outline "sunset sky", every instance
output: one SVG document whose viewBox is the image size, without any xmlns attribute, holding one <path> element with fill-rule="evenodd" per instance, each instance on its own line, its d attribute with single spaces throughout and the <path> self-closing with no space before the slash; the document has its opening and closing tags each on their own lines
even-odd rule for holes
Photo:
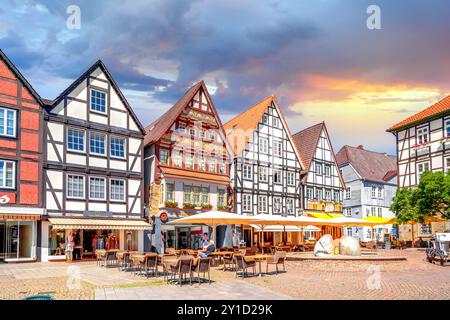
<svg viewBox="0 0 450 320">
<path fill-rule="evenodd" d="M 0 11 L 0 47 L 19 68 L 42 97 L 52 99 L 99 58 L 104 61 L 145 127 L 175 102 L 191 84 L 201 79 L 205 80 L 223 122 L 255 103 L 272 94 L 276 94 L 293 133 L 322 121 L 326 121 L 336 153 L 342 145 L 361 145 L 376 151 L 395 153 L 394 137 L 384 131 L 390 126 L 450 94 L 450 24 L 448 20 L 450 2 L 445 0 L 385 0 L 244 1 L 240 0 L 158 1 L 123 0 L 119 1 L 22 1 L 2 0 Z M 381 30 L 369 30 L 366 26 L 367 8 L 371 3 L 381 7 Z M 72 30 L 66 28 L 67 8 L 72 3 L 81 8 L 81 28 Z"/>
</svg>

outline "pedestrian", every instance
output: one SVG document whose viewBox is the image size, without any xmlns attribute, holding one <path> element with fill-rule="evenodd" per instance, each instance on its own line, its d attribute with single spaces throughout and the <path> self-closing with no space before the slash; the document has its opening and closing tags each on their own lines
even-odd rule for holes
<svg viewBox="0 0 450 320">
<path fill-rule="evenodd" d="M 72 232 L 70 231 L 67 237 L 66 242 L 66 261 L 67 263 L 71 263 L 73 259 L 74 240 L 73 239 Z"/>
</svg>

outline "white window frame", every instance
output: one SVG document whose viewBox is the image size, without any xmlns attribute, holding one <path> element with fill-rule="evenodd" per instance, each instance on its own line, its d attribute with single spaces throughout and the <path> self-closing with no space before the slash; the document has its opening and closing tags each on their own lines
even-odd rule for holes
<svg viewBox="0 0 450 320">
<path fill-rule="evenodd" d="M 109 153 L 111 158 L 118 159 L 126 159 L 127 155 L 127 139 L 122 137 L 114 136 L 110 136 L 109 141 Z M 111 155 L 112 149 L 111 145 L 113 137 L 115 139 L 123 140 L 124 155 L 123 157 L 119 156 Z"/>
<path fill-rule="evenodd" d="M 290 186 L 295 186 L 295 173 L 293 172 L 288 171 L 287 174 L 287 185 Z"/>
<path fill-rule="evenodd" d="M 186 125 L 184 124 L 179 124 L 178 127 L 178 129 L 177 129 L 180 134 L 185 134 L 186 132 Z"/>
<path fill-rule="evenodd" d="M 2 178 L 0 189 L 8 189 L 8 190 L 17 188 L 16 187 L 16 161 L 1 159 L 0 162 L 2 162 L 4 163 L 4 167 L 3 180 Z M 13 165 L 12 170 L 13 175 L 12 176 L 12 186 L 6 186 L 6 164 L 9 163 Z"/>
<path fill-rule="evenodd" d="M 252 165 L 246 164 L 244 164 L 243 167 L 243 179 L 246 180 L 251 180 L 253 179 L 252 174 Z M 250 168 L 250 170 L 246 170 L 246 168 Z"/>
<path fill-rule="evenodd" d="M 114 178 L 110 178 L 109 181 L 109 200 L 112 202 L 119 202 L 121 203 L 126 202 L 127 194 L 127 183 L 126 179 Z M 113 180 L 122 181 L 124 182 L 123 186 L 124 190 L 124 199 L 122 200 L 116 199 L 112 199 L 111 195 L 112 193 L 112 187 L 111 189 L 112 182 Z"/>
<path fill-rule="evenodd" d="M 428 171 L 430 171 L 430 162 L 428 161 L 424 161 L 426 162 L 417 163 L 417 172 L 419 180 L 423 172 Z M 426 166 L 429 168 L 425 169 L 425 167 Z M 422 170 L 419 169 L 422 167 Z"/>
<path fill-rule="evenodd" d="M 309 188 L 309 186 L 306 190 L 306 197 L 309 201 L 310 200 L 314 199 L 314 190 L 313 188 Z"/>
<path fill-rule="evenodd" d="M 286 198 L 286 204 L 287 214 L 294 214 L 294 199 L 292 198 Z"/>
<path fill-rule="evenodd" d="M 264 124 L 268 124 L 269 120 L 268 119 L 268 115 L 266 114 L 264 114 L 262 118 L 262 123 Z"/>
<path fill-rule="evenodd" d="M 258 213 L 268 213 L 268 197 L 264 195 L 258 195 L 258 203 L 257 207 Z"/>
<path fill-rule="evenodd" d="M 450 169 L 450 157 L 446 157 L 448 158 L 445 158 L 445 171 L 449 171 Z"/>
<path fill-rule="evenodd" d="M 242 211 L 245 212 L 251 212 L 252 210 L 252 195 L 248 194 L 243 194 L 242 197 Z"/>
<path fill-rule="evenodd" d="M 282 213 L 283 204 L 282 202 L 282 198 L 280 197 L 274 197 L 273 200 L 273 213 Z"/>
<path fill-rule="evenodd" d="M 444 131 L 445 129 L 444 133 L 444 137 L 449 138 L 450 136 L 450 119 L 446 119 L 445 122 L 445 126 Z"/>
<path fill-rule="evenodd" d="M 0 133 L 0 136 L 11 137 L 16 138 L 17 136 L 17 110 L 3 107 L 0 107 L 0 109 L 4 111 L 4 120 L 3 118 L 4 133 Z M 13 120 L 14 118 L 13 134 L 11 135 L 7 134 L 7 113 L 9 112 L 13 112 L 14 115 Z"/>
<path fill-rule="evenodd" d="M 382 217 L 382 209 L 383 208 L 379 207 L 377 209 L 377 215 L 378 217 Z"/>
<path fill-rule="evenodd" d="M 273 117 L 272 119 L 272 123 L 273 127 L 278 128 L 279 128 L 279 119 L 277 117 Z"/>
<path fill-rule="evenodd" d="M 417 129 L 417 144 L 422 145 L 420 144 L 425 144 L 429 142 L 429 133 L 427 125 L 426 127 L 422 127 Z"/>
<path fill-rule="evenodd" d="M 67 134 L 66 141 L 67 151 L 68 151 L 76 153 L 86 153 L 86 130 L 76 128 L 72 127 L 68 127 L 67 130 Z M 83 133 L 83 150 L 71 149 L 69 147 L 69 130 L 71 130 L 81 132 Z"/>
<path fill-rule="evenodd" d="M 184 157 L 184 168 L 189 169 L 194 169 L 194 158 L 192 154 L 185 154 Z M 189 166 L 188 164 L 189 162 Z"/>
<path fill-rule="evenodd" d="M 89 108 L 90 112 L 106 115 L 108 111 L 108 93 L 102 90 L 91 88 L 90 89 L 90 95 Z M 105 95 L 105 111 L 100 111 L 92 108 L 92 92 L 94 91 L 99 92 Z"/>
<path fill-rule="evenodd" d="M 163 165 L 169 165 L 170 157 L 170 151 L 167 149 L 162 148 L 160 149 L 159 150 L 159 155 L 158 159 L 160 164 Z M 162 157 L 162 153 L 166 153 L 167 157 L 166 156 L 166 161 L 165 163 L 161 161 Z"/>
<path fill-rule="evenodd" d="M 352 213 L 352 208 L 344 208 L 343 211 L 344 216 L 349 217 L 351 217 Z"/>
<path fill-rule="evenodd" d="M 258 148 L 259 152 L 261 153 L 268 154 L 269 150 L 268 144 L 269 146 L 269 140 L 268 138 L 260 137 L 259 138 L 258 143 L 259 141 Z"/>
<path fill-rule="evenodd" d="M 283 170 L 279 169 L 273 169 L 273 183 L 275 184 L 282 185 L 283 183 Z M 280 180 L 278 181 L 276 181 L 275 177 L 277 176 L 277 172 Z"/>
<path fill-rule="evenodd" d="M 69 199 L 85 199 L 86 195 L 85 184 L 86 178 L 84 175 L 69 173 L 67 173 L 66 178 L 66 198 Z M 80 177 L 82 177 L 83 185 L 83 189 L 82 187 L 83 193 L 84 194 L 80 197 L 74 196 L 70 196 L 69 193 L 69 176 Z"/>
<path fill-rule="evenodd" d="M 380 187 L 378 187 L 377 190 L 377 195 L 379 199 L 383 199 L 384 197 L 384 188 Z"/>
<path fill-rule="evenodd" d="M 330 177 L 331 175 L 331 170 L 332 172 L 331 167 L 330 165 L 326 165 L 325 163 L 324 167 L 324 171 L 325 175 L 326 176 Z"/>
<path fill-rule="evenodd" d="M 274 140 L 273 141 L 273 155 L 277 157 L 282 157 L 283 151 L 282 141 Z"/>
<path fill-rule="evenodd" d="M 171 153 L 171 157 L 172 165 L 175 167 L 181 168 L 183 165 L 183 155 L 181 151 L 179 150 L 173 150 Z"/>
<path fill-rule="evenodd" d="M 268 181 L 268 172 L 269 168 L 267 167 L 259 167 L 259 171 L 258 178 L 259 182 L 262 182 L 267 183 Z M 265 174 L 262 173 L 265 172 Z"/>
<path fill-rule="evenodd" d="M 89 193 L 88 195 L 89 199 L 94 200 L 106 200 L 106 178 L 98 176 L 89 176 L 89 180 L 88 193 Z M 91 197 L 91 179 L 98 179 L 103 180 L 104 190 L 103 192 L 103 196 L 104 197 L 100 198 Z"/>
<path fill-rule="evenodd" d="M 373 185 L 371 187 L 371 198 L 373 199 L 377 198 L 377 186 Z"/>
<path fill-rule="evenodd" d="M 332 199 L 332 190 L 328 189 L 325 189 L 324 198 L 325 201 L 331 201 Z"/>
<path fill-rule="evenodd" d="M 348 186 L 345 191 L 345 200 L 350 200 L 351 198 L 351 188 L 352 187 Z"/>
<path fill-rule="evenodd" d="M 189 128 L 189 136 L 194 137 L 196 137 L 196 129 L 194 128 Z"/>
<path fill-rule="evenodd" d="M 107 138 L 106 134 L 101 133 L 97 132 L 91 132 L 93 131 L 89 132 L 89 154 L 99 156 L 106 156 L 107 154 Z M 99 153 L 91 151 L 91 135 L 103 136 L 104 138 L 104 142 L 103 140 L 104 146 L 104 153 Z"/>
<path fill-rule="evenodd" d="M 315 162 L 315 174 L 318 175 L 323 175 L 323 164 L 318 162 Z"/>
</svg>

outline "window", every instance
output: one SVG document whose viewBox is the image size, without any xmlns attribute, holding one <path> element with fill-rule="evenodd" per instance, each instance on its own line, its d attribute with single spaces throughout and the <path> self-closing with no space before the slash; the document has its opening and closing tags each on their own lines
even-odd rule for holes
<svg viewBox="0 0 450 320">
<path fill-rule="evenodd" d="M 383 188 L 382 187 L 378 187 L 378 197 L 379 199 L 383 199 Z"/>
<path fill-rule="evenodd" d="M 286 201 L 287 213 L 290 214 L 294 214 L 294 199 L 290 198 L 287 198 Z"/>
<path fill-rule="evenodd" d="M 189 155 L 185 155 L 185 168 L 190 169 L 194 168 L 193 167 L 193 157 L 190 153 Z"/>
<path fill-rule="evenodd" d="M 227 205 L 227 197 L 226 190 L 224 189 L 218 189 L 218 201 L 217 205 L 219 206 L 223 206 Z"/>
<path fill-rule="evenodd" d="M 175 190 L 174 184 L 170 183 L 166 183 L 165 186 L 166 186 L 165 191 L 165 201 L 168 202 L 174 202 L 174 188 Z"/>
<path fill-rule="evenodd" d="M 344 208 L 344 211 L 343 209 L 344 216 L 349 217 L 350 217 L 352 213 L 352 209 L 350 208 Z"/>
<path fill-rule="evenodd" d="M 15 174 L 16 176 L 15 167 L 15 161 L 0 160 L 0 188 L 14 189 L 15 187 Z"/>
<path fill-rule="evenodd" d="M 450 137 L 450 119 L 448 120 L 446 120 L 446 126 L 445 133 L 445 137 Z"/>
<path fill-rule="evenodd" d="M 12 109 L 0 108 L 0 135 L 12 137 L 16 137 L 16 118 L 17 120 L 16 113 L 18 111 Z"/>
<path fill-rule="evenodd" d="M 219 171 L 220 174 L 226 174 L 226 164 L 225 160 L 221 160 L 220 162 Z"/>
<path fill-rule="evenodd" d="M 243 165 L 243 178 L 249 180 L 253 179 L 252 178 L 252 166 L 250 165 Z"/>
<path fill-rule="evenodd" d="M 192 203 L 192 187 L 190 186 L 184 185 L 183 188 L 183 202 L 186 203 Z"/>
<path fill-rule="evenodd" d="M 92 199 L 105 200 L 106 197 L 105 192 L 105 178 L 97 177 L 90 177 L 89 180 L 89 198 Z"/>
<path fill-rule="evenodd" d="M 169 153 L 170 152 L 166 149 L 160 149 L 159 152 L 159 160 L 160 164 L 164 165 L 168 165 Z"/>
<path fill-rule="evenodd" d="M 432 230 L 431 223 L 427 223 L 423 224 L 420 224 L 420 234 L 423 235 L 430 235 L 432 234 Z"/>
<path fill-rule="evenodd" d="M 125 139 L 122 138 L 112 137 L 110 139 L 110 154 L 112 157 L 125 158 Z"/>
<path fill-rule="evenodd" d="M 206 169 L 206 161 L 204 157 L 202 156 L 201 155 L 198 159 L 198 169 L 202 171 L 205 171 Z"/>
<path fill-rule="evenodd" d="M 67 134 L 68 134 L 67 139 L 67 146 L 68 150 L 72 151 L 83 152 L 85 151 L 84 145 L 84 132 L 83 130 L 71 129 L 69 127 Z"/>
<path fill-rule="evenodd" d="M 346 230 L 347 236 L 351 236 L 350 237 L 353 235 L 353 231 L 352 227 L 347 227 Z"/>
<path fill-rule="evenodd" d="M 262 122 L 264 124 L 268 124 L 268 116 L 267 115 L 263 115 Z"/>
<path fill-rule="evenodd" d="M 331 176 L 331 166 L 327 165 L 324 166 L 325 171 L 325 175 L 327 176 Z"/>
<path fill-rule="evenodd" d="M 242 200 L 243 207 L 242 205 L 243 211 L 250 212 L 252 209 L 252 196 L 248 194 L 243 194 L 243 202 Z"/>
<path fill-rule="evenodd" d="M 449 171 L 450 169 L 450 157 L 446 158 L 446 171 Z"/>
<path fill-rule="evenodd" d="M 276 213 L 281 213 L 282 211 L 282 199 L 278 197 L 274 198 L 273 199 L 274 203 L 273 204 L 273 212 Z"/>
<path fill-rule="evenodd" d="M 110 182 L 110 200 L 115 201 L 125 201 L 125 180 L 119 179 L 111 179 Z M 166 185 L 166 194 L 169 189 L 169 185 Z"/>
<path fill-rule="evenodd" d="M 106 94 L 107 93 L 96 90 L 91 89 L 91 99 L 90 110 L 95 112 L 106 113 Z"/>
<path fill-rule="evenodd" d="M 212 141 L 216 140 L 215 139 L 215 132 L 214 131 L 210 131 L 209 134 L 209 139 Z"/>
<path fill-rule="evenodd" d="M 428 170 L 430 169 L 429 162 L 425 162 L 423 163 L 419 163 L 417 166 L 418 176 L 420 180 L 420 178 L 421 174 L 426 171 L 430 171 Z"/>
<path fill-rule="evenodd" d="M 351 200 L 351 188 L 349 187 L 347 187 L 345 193 L 345 199 L 349 200 L 350 198 Z"/>
<path fill-rule="evenodd" d="M 196 133 L 196 130 L 194 128 L 190 128 L 189 130 L 189 134 L 191 137 L 195 137 Z"/>
<path fill-rule="evenodd" d="M 375 186 L 371 186 L 371 196 L 372 198 L 376 198 L 377 187 Z"/>
<path fill-rule="evenodd" d="M 307 188 L 306 191 L 306 198 L 310 200 L 311 199 L 313 199 L 313 189 L 311 188 Z"/>
<path fill-rule="evenodd" d="M 91 132 L 89 138 L 90 136 L 89 143 L 89 149 L 91 154 L 101 155 L 105 155 L 106 154 L 105 149 L 105 141 L 106 135 L 102 134 Z"/>
<path fill-rule="evenodd" d="M 259 152 L 264 153 L 268 153 L 268 139 L 266 138 L 259 138 Z"/>
<path fill-rule="evenodd" d="M 325 200 L 327 201 L 331 201 L 331 190 L 325 190 Z"/>
<path fill-rule="evenodd" d="M 258 196 L 258 212 L 261 213 L 267 213 L 267 196 Z"/>
<path fill-rule="evenodd" d="M 211 172 L 215 173 L 216 171 L 216 159 L 209 159 L 208 164 L 208 170 Z"/>
<path fill-rule="evenodd" d="M 278 128 L 279 126 L 279 122 L 278 118 L 274 117 L 273 116 L 272 124 L 273 122 L 273 127 Z"/>
<path fill-rule="evenodd" d="M 322 175 L 322 164 L 320 163 L 315 163 L 315 171 L 317 175 Z"/>
<path fill-rule="evenodd" d="M 76 175 L 68 174 L 67 177 L 67 197 L 70 198 L 74 198 L 83 199 L 84 197 L 84 176 L 80 175 Z"/>
<path fill-rule="evenodd" d="M 339 202 L 340 198 L 339 200 L 340 197 L 339 196 L 339 191 L 334 190 L 333 193 L 333 201 L 338 202 Z"/>
<path fill-rule="evenodd" d="M 382 209 L 380 206 L 378 209 L 377 207 L 378 217 L 380 217 L 381 219 L 382 215 Z"/>
<path fill-rule="evenodd" d="M 178 128 L 179 133 L 183 134 L 186 133 L 186 129 L 185 125 L 181 124 L 180 124 Z"/>
<path fill-rule="evenodd" d="M 180 151 L 176 150 L 172 152 L 172 162 L 173 166 L 177 167 L 181 167 L 182 165 L 182 153 Z"/>
<path fill-rule="evenodd" d="M 428 142 L 428 128 L 426 127 L 422 128 L 417 130 L 417 143 L 419 144 L 423 144 Z"/>
<path fill-rule="evenodd" d="M 322 189 L 317 189 L 316 187 L 315 192 L 315 197 L 313 197 L 317 200 L 322 200 Z"/>
<path fill-rule="evenodd" d="M 273 148 L 274 148 L 273 152 L 274 156 L 276 156 L 281 157 L 282 155 L 282 142 L 280 141 L 273 141 Z"/>
<path fill-rule="evenodd" d="M 259 182 L 268 182 L 268 168 L 266 167 L 260 167 L 259 170 Z"/>
<path fill-rule="evenodd" d="M 375 207 L 371 207 L 371 216 L 376 216 L 376 208 Z"/>
<path fill-rule="evenodd" d="M 287 172 L 287 184 L 290 186 L 294 186 L 295 184 L 295 173 L 293 172 Z"/>
<path fill-rule="evenodd" d="M 274 169 L 274 174 L 273 179 L 275 184 L 281 184 L 282 182 L 282 171 L 277 169 Z"/>
<path fill-rule="evenodd" d="M 210 192 L 208 187 L 202 187 L 201 190 L 201 204 L 209 204 L 209 194 Z"/>
<path fill-rule="evenodd" d="M 199 134 L 200 139 L 202 139 L 202 141 L 205 137 L 205 130 L 201 130 Z"/>
</svg>

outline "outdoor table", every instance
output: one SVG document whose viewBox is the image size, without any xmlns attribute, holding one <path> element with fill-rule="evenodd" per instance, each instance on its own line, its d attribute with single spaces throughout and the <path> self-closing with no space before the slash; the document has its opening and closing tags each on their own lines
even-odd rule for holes
<svg viewBox="0 0 450 320">
<path fill-rule="evenodd" d="M 253 260 L 257 262 L 259 266 L 259 271 L 258 275 L 260 276 L 262 275 L 261 266 L 261 262 L 266 260 L 267 258 L 273 256 L 269 254 L 255 254 L 257 255 L 248 256 L 244 256 L 244 259 L 247 260 Z"/>
<path fill-rule="evenodd" d="M 213 258 L 214 263 L 218 257 L 220 263 L 220 260 L 223 260 L 223 256 L 232 254 L 235 252 L 231 251 L 214 251 L 216 252 L 212 252 L 208 253 L 208 256 L 212 256 Z"/>
</svg>

